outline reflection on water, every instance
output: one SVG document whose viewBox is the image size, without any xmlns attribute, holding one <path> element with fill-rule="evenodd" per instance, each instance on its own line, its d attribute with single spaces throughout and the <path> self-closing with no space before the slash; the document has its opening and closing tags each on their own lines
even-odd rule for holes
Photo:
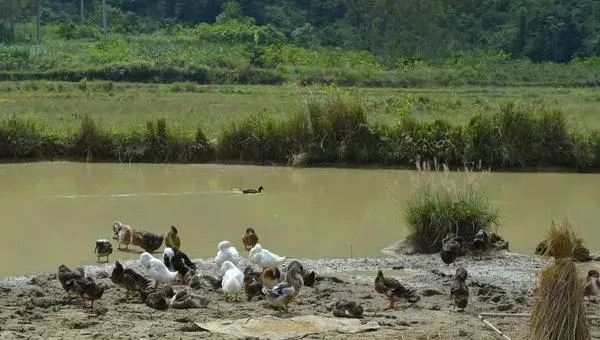
<svg viewBox="0 0 600 340">
<path fill-rule="evenodd" d="M 92 249 L 97 238 L 110 238 L 114 220 L 164 235 L 172 223 L 179 229 L 183 249 L 193 258 L 206 258 L 215 256 L 217 243 L 224 239 L 233 241 L 243 255 L 241 238 L 247 225 L 255 228 L 264 247 L 289 257 L 349 257 L 351 249 L 354 257 L 380 256 L 380 249 L 407 235 L 399 205 L 412 188 L 413 171 L 392 170 L 320 169 L 300 169 L 242 166 L 200 165 L 139 165 L 64 163 L 45 163 L 0 165 L 0 224 L 3 230 L 0 254 L 5 260 L 0 268 L 0 276 L 14 275 L 45 270 L 55 270 L 61 262 L 70 265 L 96 262 Z M 493 173 L 481 179 L 491 198 L 502 211 L 502 233 L 515 251 L 531 252 L 543 234 L 551 219 L 567 216 L 591 249 L 595 249 L 600 230 L 594 225 L 600 216 L 597 206 L 600 196 L 600 182 L 597 175 Z M 257 188 L 260 184 L 266 188 L 262 195 L 246 195 L 235 192 L 233 188 Z M 114 252 L 109 259 L 138 258 L 136 253 Z"/>
</svg>

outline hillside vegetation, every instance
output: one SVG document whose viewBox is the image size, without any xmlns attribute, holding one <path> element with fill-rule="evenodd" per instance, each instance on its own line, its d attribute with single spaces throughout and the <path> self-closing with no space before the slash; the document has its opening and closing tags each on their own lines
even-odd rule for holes
<svg viewBox="0 0 600 340">
<path fill-rule="evenodd" d="M 488 85 L 524 85 L 595 86 L 600 80 L 600 5 L 593 0 L 577 1 L 551 0 L 523 3 L 505 0 L 465 1 L 434 0 L 430 1 L 320 0 L 252 1 L 190 0 L 107 0 L 107 34 L 103 33 L 101 1 L 43 1 L 40 13 L 40 34 L 41 44 L 37 44 L 36 20 L 38 7 L 36 0 L 11 0 L 2 2 L 0 61 L 0 80 L 38 79 L 78 81 L 84 78 L 119 81 L 167 82 L 190 81 L 201 83 L 279 84 L 289 82 L 303 84 L 336 82 L 342 85 L 407 87 L 425 86 Z"/>
</svg>

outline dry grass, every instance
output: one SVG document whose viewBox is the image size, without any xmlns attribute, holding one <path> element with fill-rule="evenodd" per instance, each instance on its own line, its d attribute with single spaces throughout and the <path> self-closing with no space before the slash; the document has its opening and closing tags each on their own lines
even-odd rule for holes
<svg viewBox="0 0 600 340">
<path fill-rule="evenodd" d="M 534 301 L 534 306 L 530 323 L 529 340 L 586 340 L 590 338 L 583 300 L 583 281 L 578 277 L 575 265 L 571 257 L 573 249 L 577 239 L 570 227 L 569 223 L 566 219 L 559 226 L 553 221 L 548 234 L 548 253 L 555 257 L 555 263 L 541 273 L 540 283 Z"/>
</svg>

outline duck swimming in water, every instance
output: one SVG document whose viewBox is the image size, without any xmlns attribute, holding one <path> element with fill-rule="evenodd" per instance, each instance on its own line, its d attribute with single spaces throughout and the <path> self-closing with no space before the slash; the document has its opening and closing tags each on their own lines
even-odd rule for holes
<svg viewBox="0 0 600 340">
<path fill-rule="evenodd" d="M 94 252 L 97 257 L 99 263 L 101 257 L 106 257 L 106 261 L 108 264 L 108 259 L 110 254 L 112 254 L 113 250 L 113 248 L 111 242 L 107 239 L 99 239 L 96 241 L 96 245 L 94 251 Z"/>
<path fill-rule="evenodd" d="M 264 186 L 259 186 L 257 190 L 255 189 L 241 189 L 242 193 L 247 194 L 257 194 L 262 192 L 264 188 L 262 187 Z"/>
</svg>

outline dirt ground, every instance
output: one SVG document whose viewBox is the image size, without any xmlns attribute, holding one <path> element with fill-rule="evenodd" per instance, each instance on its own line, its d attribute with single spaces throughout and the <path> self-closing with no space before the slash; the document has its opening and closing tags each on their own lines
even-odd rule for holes
<svg viewBox="0 0 600 340">
<path fill-rule="evenodd" d="M 53 272 L 0 280 L 0 339 L 155 339 L 159 338 L 178 339 L 237 339 L 233 336 L 206 331 L 196 324 L 216 320 L 251 318 L 272 315 L 282 319 L 302 315 L 315 315 L 333 318 L 332 305 L 339 299 L 346 299 L 362 304 L 364 311 L 361 323 L 375 322 L 380 326 L 378 330 L 355 334 L 345 334 L 335 331 L 307 335 L 303 338 L 327 339 L 501 339 L 477 317 L 481 312 L 508 313 L 531 313 L 532 295 L 538 272 L 548 263 L 547 259 L 502 251 L 485 256 L 482 260 L 461 257 L 456 263 L 469 271 L 470 303 L 464 312 L 455 312 L 449 296 L 450 278 L 456 267 L 443 265 L 438 255 L 405 255 L 389 252 L 383 258 L 361 259 L 300 259 L 306 269 L 316 271 L 321 280 L 313 288 L 304 286 L 287 314 L 270 308 L 262 301 L 246 302 L 244 294 L 238 302 L 225 301 L 224 296 L 208 286 L 195 290 L 195 294 L 207 298 L 210 302 L 206 308 L 198 309 L 156 311 L 135 298 L 125 299 L 125 289 L 113 285 L 109 278 L 114 262 L 103 265 L 84 267 L 86 273 L 107 287 L 102 298 L 94 303 L 94 309 L 83 308 L 80 298 L 69 300 Z M 395 310 L 385 310 L 388 303 L 385 297 L 375 292 L 373 284 L 377 269 L 383 269 L 384 275 L 396 278 L 419 294 L 421 299 L 416 304 L 400 303 Z M 511 339 L 526 339 L 528 317 L 488 317 L 487 319 Z M 215 262 L 200 259 L 193 261 L 198 265 L 200 273 L 216 274 Z M 600 305 L 586 301 L 588 312 L 600 316 Z M 591 321 L 592 338 L 600 338 L 600 328 L 597 321 Z M 139 270 L 136 261 L 123 261 L 124 266 Z M 596 262 L 579 267 L 583 276 L 588 267 L 597 266 Z M 340 278 L 343 282 L 333 282 L 328 277 Z M 174 285 L 175 290 L 182 287 Z"/>
</svg>

